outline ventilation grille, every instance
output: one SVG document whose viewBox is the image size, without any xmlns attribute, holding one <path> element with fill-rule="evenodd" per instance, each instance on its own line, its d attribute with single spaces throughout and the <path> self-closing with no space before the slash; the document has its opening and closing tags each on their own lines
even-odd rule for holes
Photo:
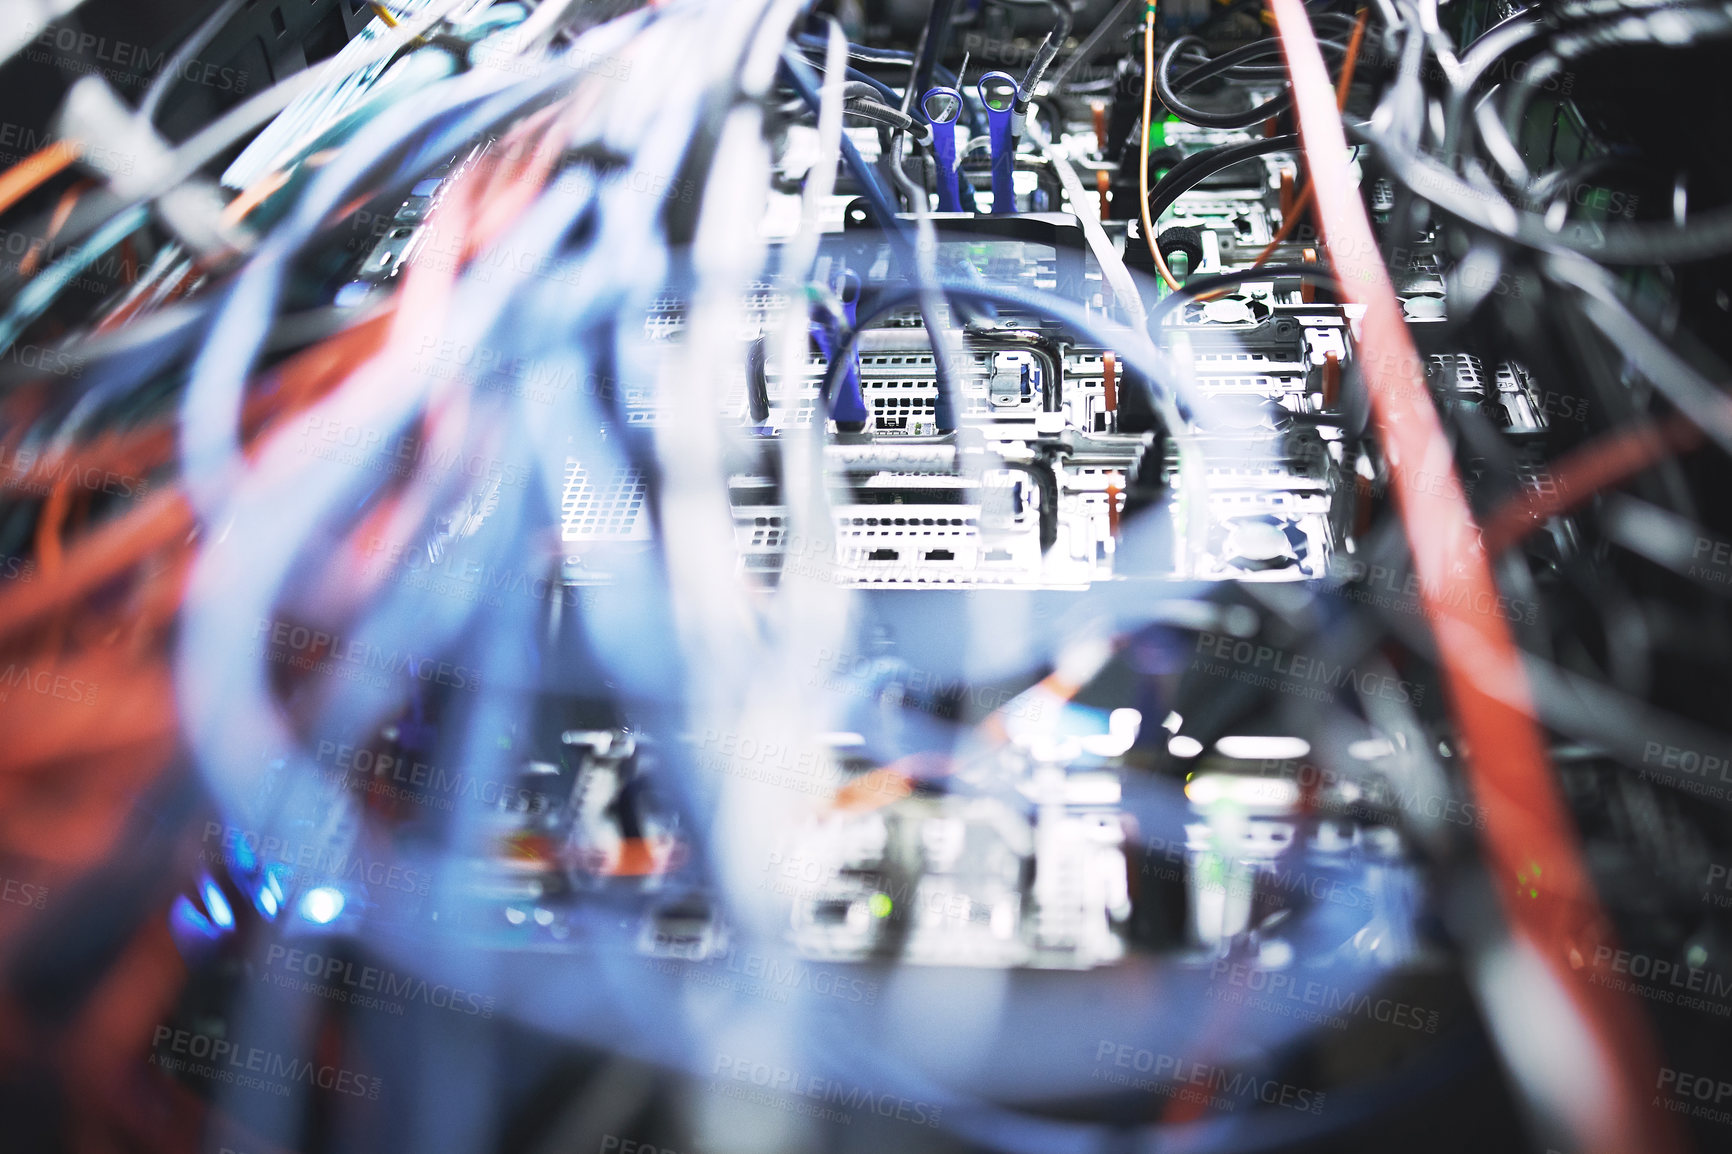
<svg viewBox="0 0 1732 1154">
<path fill-rule="evenodd" d="M 1267 364 L 1286 363 L 1277 361 L 1264 353 L 1245 351 L 1193 351 L 1193 360 L 1197 366 L 1225 365 L 1242 366 L 1254 364 Z"/>
<path fill-rule="evenodd" d="M 863 397 L 873 421 L 875 431 L 882 433 L 918 433 L 935 431 L 937 388 L 932 380 L 863 380 L 861 384 Z"/>
<path fill-rule="evenodd" d="M 1544 461 L 1519 461 L 1516 466 L 1517 477 L 1522 487 L 1537 495 L 1554 500 L 1560 493 L 1554 476 Z"/>
<path fill-rule="evenodd" d="M 1466 354 L 1445 354 L 1431 354 L 1427 359 L 1427 375 L 1437 387 L 1460 394 L 1483 398 L 1485 394 L 1486 375 L 1482 362 L 1476 357 Z"/>
<path fill-rule="evenodd" d="M 1199 374 L 1196 383 L 1199 388 L 1207 393 L 1236 392 L 1246 392 L 1266 396 L 1272 396 L 1285 392 L 1304 392 L 1304 377 L 1295 375 L 1281 376 L 1262 374 L 1249 376 L 1205 375 Z"/>
<path fill-rule="evenodd" d="M 648 540 L 650 536 L 648 518 L 644 515 L 647 487 L 641 472 L 621 465 L 604 482 L 597 484 L 579 460 L 568 458 L 562 503 L 562 537 L 565 542 Z"/>
<path fill-rule="evenodd" d="M 755 282 L 748 286 L 743 301 L 744 312 L 742 338 L 755 339 L 763 334 L 770 318 L 786 306 L 788 298 L 766 282 Z M 645 336 L 652 340 L 668 340 L 679 336 L 685 327 L 688 302 L 674 294 L 663 293 L 657 296 L 650 304 L 644 326 Z"/>
<path fill-rule="evenodd" d="M 754 550 L 780 550 L 783 545 L 783 517 L 775 515 L 753 517 L 749 526 L 742 520 L 736 523 L 742 539 L 742 547 Z"/>
</svg>

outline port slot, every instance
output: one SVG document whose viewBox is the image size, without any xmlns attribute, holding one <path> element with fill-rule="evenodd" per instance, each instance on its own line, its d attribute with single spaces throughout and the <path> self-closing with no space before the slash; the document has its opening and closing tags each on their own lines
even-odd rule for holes
<svg viewBox="0 0 1732 1154">
<path fill-rule="evenodd" d="M 1009 561 L 1012 560 L 1012 554 L 1007 550 L 996 549 L 988 551 L 985 555 L 985 560 L 989 562 Z"/>
<path fill-rule="evenodd" d="M 941 561 L 946 562 L 955 560 L 955 555 L 953 551 L 946 549 L 937 549 L 924 552 L 924 559 L 927 561 Z"/>
<path fill-rule="evenodd" d="M 846 925 L 852 903 L 847 901 L 826 900 L 815 903 L 812 912 L 812 920 L 819 925 L 836 926 Z"/>
<path fill-rule="evenodd" d="M 867 561 L 896 561 L 899 556 L 898 550 L 887 548 L 874 549 L 867 554 Z"/>
</svg>

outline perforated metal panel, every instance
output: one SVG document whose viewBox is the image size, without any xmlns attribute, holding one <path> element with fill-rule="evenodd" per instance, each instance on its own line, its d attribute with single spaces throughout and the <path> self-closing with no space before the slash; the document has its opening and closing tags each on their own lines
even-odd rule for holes
<svg viewBox="0 0 1732 1154">
<path fill-rule="evenodd" d="M 1532 493 L 1549 501 L 1556 501 L 1560 495 L 1555 475 L 1544 461 L 1519 460 L 1516 464 L 1516 472 L 1521 485 Z"/>
<path fill-rule="evenodd" d="M 860 357 L 861 391 L 875 433 L 920 435 L 936 433 L 937 388 L 934 359 L 930 352 L 865 353 Z M 993 415 L 985 397 L 985 377 L 991 370 L 991 355 L 975 351 L 970 355 L 971 371 L 958 382 L 961 415 Z"/>
<path fill-rule="evenodd" d="M 762 335 L 770 318 L 786 306 L 788 298 L 767 282 L 755 282 L 748 287 L 743 303 L 745 312 L 742 338 L 750 340 Z M 652 340 L 669 340 L 682 335 L 686 321 L 687 301 L 675 294 L 659 294 L 651 303 L 645 319 L 645 336 Z"/>
<path fill-rule="evenodd" d="M 1435 387 L 1468 398 L 1481 399 L 1485 398 L 1487 376 L 1482 362 L 1477 357 L 1466 354 L 1445 353 L 1430 355 L 1427 359 L 1427 375 Z"/>
<path fill-rule="evenodd" d="M 647 487 L 641 473 L 633 468 L 620 466 L 603 482 L 597 483 L 579 459 L 568 458 L 562 501 L 562 538 L 565 542 L 588 541 L 634 541 L 650 539 L 649 519 L 646 513 Z"/>
</svg>

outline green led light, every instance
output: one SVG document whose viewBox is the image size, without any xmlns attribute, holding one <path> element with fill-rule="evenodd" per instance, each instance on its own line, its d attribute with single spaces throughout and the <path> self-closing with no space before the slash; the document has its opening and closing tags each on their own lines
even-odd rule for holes
<svg viewBox="0 0 1732 1154">
<path fill-rule="evenodd" d="M 869 908 L 873 916 L 881 919 L 889 916 L 893 907 L 892 899 L 885 893 L 879 892 L 873 894 L 869 901 Z"/>
</svg>

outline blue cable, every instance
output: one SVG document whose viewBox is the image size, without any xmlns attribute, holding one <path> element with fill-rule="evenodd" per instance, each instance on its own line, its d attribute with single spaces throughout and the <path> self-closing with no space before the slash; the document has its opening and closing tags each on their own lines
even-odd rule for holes
<svg viewBox="0 0 1732 1154">
<path fill-rule="evenodd" d="M 885 49 L 870 49 L 850 42 L 848 46 L 851 58 L 870 57 L 912 65 L 913 53 Z M 891 107 L 900 107 L 900 98 L 890 86 L 851 66 L 848 73 L 851 79 L 860 79 L 881 90 Z M 944 86 L 957 89 L 962 88 L 962 78 L 941 65 L 934 65 L 932 76 Z M 988 130 L 982 111 L 970 104 L 965 111 L 973 135 L 985 135 Z M 803 48 L 823 51 L 828 45 L 823 38 L 809 34 L 800 34 L 794 38 Z M 921 118 L 912 108 L 911 113 Z"/>
<path fill-rule="evenodd" d="M 231 285 L 212 325 L 212 335 L 195 362 L 181 404 L 181 466 L 193 498 L 220 497 L 224 469 L 239 451 L 238 417 L 248 379 L 280 299 L 291 262 L 358 185 L 373 175 L 381 158 L 408 145 L 409 153 L 392 166 L 385 184 L 401 183 L 453 154 L 478 133 L 499 123 L 565 81 L 557 72 L 549 78 L 476 94 L 461 81 L 451 82 L 447 102 L 428 111 L 406 103 L 403 119 L 383 118 L 368 127 L 336 161 L 320 171 L 300 201 Z"/>
<path fill-rule="evenodd" d="M 1157 380 L 1167 379 L 1167 367 L 1158 360 L 1155 347 L 1148 337 L 1132 329 L 1115 326 L 1108 332 L 1099 320 L 1077 304 L 1051 294 L 949 280 L 941 277 L 937 289 L 950 298 L 967 298 L 1026 310 L 1054 318 L 1075 332 L 1085 335 L 1103 347 L 1115 349 L 1126 366 L 1136 372 L 1124 374 L 1126 381 L 1135 376 L 1153 389 Z M 864 313 L 843 340 L 839 354 L 850 354 L 864 328 L 920 299 L 921 289 L 894 285 L 875 297 L 871 308 Z M 827 397 L 836 384 L 838 366 L 848 359 L 831 359 L 820 382 L 820 394 Z"/>
<path fill-rule="evenodd" d="M 0 317 L 0 353 L 10 348 L 24 330 L 52 304 L 61 291 L 102 255 L 114 247 L 146 222 L 149 212 L 141 205 L 134 205 L 104 223 L 83 243 L 72 249 L 46 270 L 25 284 Z"/>
<path fill-rule="evenodd" d="M 906 257 L 912 269 L 913 242 L 906 226 L 899 218 L 899 210 L 894 199 L 879 178 L 879 174 L 866 162 L 845 131 L 840 138 L 841 151 L 847 165 L 861 183 L 864 196 L 871 206 L 877 222 L 899 249 L 899 255 Z M 783 54 L 785 70 L 797 92 L 815 114 L 820 111 L 821 101 L 816 74 L 804 58 L 790 46 Z"/>
<path fill-rule="evenodd" d="M 940 86 L 926 92 L 919 103 L 932 127 L 932 148 L 937 170 L 937 193 L 941 212 L 962 212 L 956 154 L 955 123 L 964 102 L 960 93 L 953 88 Z"/>
</svg>

